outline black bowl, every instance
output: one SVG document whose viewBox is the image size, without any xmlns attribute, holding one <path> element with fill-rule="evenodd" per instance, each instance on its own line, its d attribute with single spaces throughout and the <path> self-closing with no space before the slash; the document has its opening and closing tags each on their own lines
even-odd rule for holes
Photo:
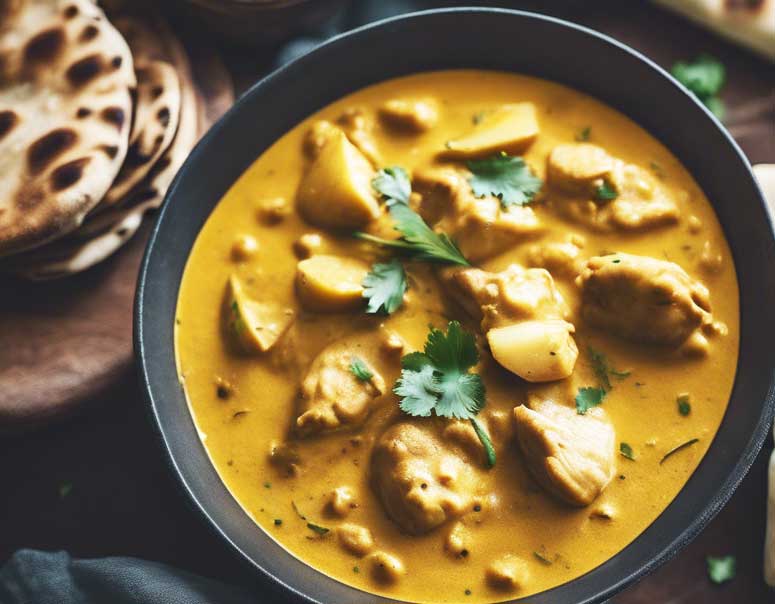
<svg viewBox="0 0 775 604">
<path fill-rule="evenodd" d="M 753 462 L 772 423 L 775 381 L 771 338 L 775 331 L 775 240 L 765 204 L 745 158 L 728 133 L 700 103 L 651 61 L 615 40 L 577 25 L 530 13 L 480 8 L 428 11 L 382 21 L 339 36 L 259 82 L 215 125 L 189 158 L 171 187 L 148 246 L 140 274 L 135 311 L 135 347 L 144 386 L 170 461 L 185 490 L 209 523 L 262 574 L 284 587 L 289 600 L 346 604 L 393 601 L 350 588 L 316 571 L 287 552 L 253 523 L 221 483 L 198 437 L 176 374 L 173 329 L 179 285 L 189 252 L 202 225 L 225 191 L 268 146 L 314 111 L 347 94 L 375 82 L 420 71 L 459 68 L 495 69 L 536 75 L 584 91 L 627 114 L 664 143 L 689 169 L 713 203 L 732 250 L 740 284 L 741 339 L 737 374 L 727 413 L 708 453 L 679 495 L 649 528 L 620 553 L 584 576 L 528 599 L 533 604 L 602 602 L 673 556 L 692 539 L 725 504 Z"/>
</svg>

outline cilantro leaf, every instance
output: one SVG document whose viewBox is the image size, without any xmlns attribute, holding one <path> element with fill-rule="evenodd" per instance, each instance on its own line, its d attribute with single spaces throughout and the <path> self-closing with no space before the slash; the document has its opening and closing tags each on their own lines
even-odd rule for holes
<svg viewBox="0 0 775 604">
<path fill-rule="evenodd" d="M 429 417 L 438 402 L 439 389 L 432 365 L 428 364 L 418 370 L 402 370 L 401 376 L 396 383 L 393 390 L 400 398 L 400 409 L 411 416 Z"/>
<path fill-rule="evenodd" d="M 688 393 L 681 393 L 677 398 L 677 402 L 678 410 L 681 415 L 685 417 L 691 413 L 691 409 L 690 398 Z"/>
<path fill-rule="evenodd" d="M 606 181 L 602 181 L 604 182 L 595 189 L 595 199 L 602 202 L 611 201 L 617 198 L 618 194 L 616 190 Z"/>
<path fill-rule="evenodd" d="M 635 461 L 636 459 L 632 448 L 629 444 L 625 442 L 621 442 L 619 450 L 621 455 L 630 460 Z"/>
<path fill-rule="evenodd" d="M 735 577 L 736 571 L 736 560 L 735 556 L 716 557 L 707 556 L 706 560 L 707 564 L 708 576 L 713 583 L 720 584 L 726 581 L 730 581 Z"/>
<path fill-rule="evenodd" d="M 403 297 L 407 289 L 406 277 L 402 264 L 394 258 L 390 263 L 377 263 L 373 265 L 371 270 L 363 280 L 363 297 L 368 299 L 366 311 L 369 314 L 383 313 L 389 315 L 396 311 L 403 303 Z"/>
<path fill-rule="evenodd" d="M 321 537 L 327 534 L 331 529 L 309 522 L 308 521 L 307 527 Z"/>
<path fill-rule="evenodd" d="M 401 204 L 408 205 L 411 191 L 411 186 L 409 177 L 406 171 L 402 168 L 398 166 L 382 168 L 372 180 L 372 186 L 378 192 L 389 207 L 395 204 Z"/>
<path fill-rule="evenodd" d="M 360 232 L 354 233 L 354 237 L 386 247 L 397 249 L 407 252 L 416 259 L 423 261 L 445 264 L 453 264 L 465 266 L 471 266 L 452 240 L 444 233 L 437 233 L 430 228 L 417 213 L 407 206 L 402 204 L 394 204 L 390 209 L 390 213 L 395 222 L 394 228 L 401 233 L 401 237 L 397 239 L 385 239 Z"/>
<path fill-rule="evenodd" d="M 474 193 L 478 197 L 492 195 L 499 198 L 502 206 L 505 210 L 512 205 L 526 205 L 532 200 L 543 184 L 541 179 L 534 174 L 522 157 L 512 156 L 503 152 L 487 159 L 467 161 L 467 166 L 472 173 L 469 183 Z"/>
<path fill-rule="evenodd" d="M 450 321 L 446 333 L 431 327 L 423 352 L 416 352 L 405 355 L 402 359 L 402 372 L 392 391 L 400 397 L 400 408 L 409 415 L 427 417 L 434 413 L 440 417 L 470 420 L 478 437 L 484 446 L 488 467 L 495 465 L 495 451 L 487 433 L 475 419 L 476 414 L 484 407 L 486 394 L 484 384 L 480 375 L 467 371 L 479 361 L 479 355 L 473 335 L 462 330 L 458 321 Z"/>
<path fill-rule="evenodd" d="M 362 359 L 354 355 L 351 360 L 350 369 L 351 373 L 360 381 L 364 382 L 368 381 L 373 377 L 373 373 Z"/>
<path fill-rule="evenodd" d="M 680 61 L 674 64 L 671 71 L 672 75 L 701 101 L 719 119 L 723 119 L 725 111 L 724 102 L 717 96 L 725 83 L 726 77 L 725 69 L 722 63 L 710 55 L 701 55 L 693 62 Z"/>
<path fill-rule="evenodd" d="M 586 126 L 575 135 L 575 140 L 579 142 L 584 142 L 589 141 L 591 134 L 591 126 Z"/>
<path fill-rule="evenodd" d="M 590 409 L 601 404 L 605 397 L 606 392 L 603 388 L 585 387 L 581 387 L 575 399 L 576 407 L 578 415 L 584 415 Z"/>
</svg>

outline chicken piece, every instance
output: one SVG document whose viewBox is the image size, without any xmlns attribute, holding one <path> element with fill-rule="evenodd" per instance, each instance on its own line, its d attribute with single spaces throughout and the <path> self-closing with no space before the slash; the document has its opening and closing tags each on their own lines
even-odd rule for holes
<svg viewBox="0 0 775 604">
<path fill-rule="evenodd" d="M 470 509 L 477 485 L 477 470 L 448 448 L 428 427 L 406 422 L 391 427 L 380 437 L 373 450 L 371 460 L 371 479 L 372 485 L 388 516 L 405 532 L 416 535 L 425 533 Z"/>
<path fill-rule="evenodd" d="M 432 99 L 392 99 L 385 102 L 379 109 L 379 116 L 386 125 L 397 130 L 414 133 L 421 133 L 433 128 L 438 120 L 437 103 Z"/>
<path fill-rule="evenodd" d="M 537 244 L 529 248 L 527 255 L 528 266 L 545 268 L 555 277 L 575 278 L 580 272 L 582 267 L 581 252 L 584 246 L 584 239 L 575 235 L 563 241 L 554 241 Z"/>
<path fill-rule="evenodd" d="M 346 523 L 339 526 L 336 531 L 339 543 L 346 551 L 359 557 L 363 556 L 372 551 L 375 545 L 373 535 L 369 529 L 360 525 L 350 523 Z"/>
<path fill-rule="evenodd" d="M 519 153 L 525 150 L 537 137 L 540 132 L 534 104 L 528 102 L 504 105 L 487 115 L 466 134 L 456 139 L 448 141 L 443 156 L 458 159 L 480 157 L 501 152 Z"/>
<path fill-rule="evenodd" d="M 370 413 L 373 401 L 386 392 L 384 379 L 360 350 L 357 355 L 367 366 L 373 376 L 367 380 L 360 380 L 353 372 L 351 367 L 353 360 L 353 341 L 346 338 L 337 341 L 324 348 L 315 358 L 301 384 L 299 405 L 300 413 L 296 420 L 296 429 L 300 436 L 315 435 L 340 429 L 353 428 L 362 424 Z"/>
<path fill-rule="evenodd" d="M 708 290 L 703 284 L 694 280 L 676 263 L 643 256 L 619 253 L 611 255 L 592 257 L 576 280 L 582 291 L 581 317 L 589 324 L 625 338 L 639 342 L 676 347 L 687 341 L 696 330 L 704 325 L 712 323 Z"/>
<path fill-rule="evenodd" d="M 354 146 L 358 148 L 374 167 L 380 166 L 383 163 L 372 134 L 373 126 L 372 119 L 366 115 L 363 109 L 356 107 L 349 108 L 337 119 L 337 123 L 342 129 Z"/>
<path fill-rule="evenodd" d="M 305 135 L 303 141 L 303 151 L 306 157 L 312 160 L 316 159 L 324 146 L 333 136 L 340 129 L 328 120 L 317 120 L 311 126 Z"/>
<path fill-rule="evenodd" d="M 578 349 L 572 335 L 576 330 L 572 324 L 563 320 L 541 320 L 525 321 L 503 327 L 490 329 L 486 335 L 493 357 L 500 365 L 529 382 L 543 382 L 563 379 L 571 375 L 578 356 Z"/>
<path fill-rule="evenodd" d="M 370 269 L 369 265 L 359 259 L 329 255 L 316 255 L 298 262 L 296 276 L 296 291 L 300 301 L 306 309 L 317 312 L 342 312 L 356 310 L 364 304 L 362 283 Z"/>
<path fill-rule="evenodd" d="M 615 230 L 640 231 L 676 223 L 680 217 L 678 207 L 665 190 L 647 170 L 612 157 L 601 147 L 588 143 L 560 144 L 552 150 L 547 163 L 547 179 L 550 186 L 565 197 L 556 201 L 557 208 L 571 219 L 596 230 L 605 231 Z M 597 193 L 604 184 L 612 191 L 613 199 L 601 199 Z"/>
<path fill-rule="evenodd" d="M 568 194 L 591 195 L 604 178 L 610 174 L 614 167 L 614 159 L 601 147 L 588 143 L 558 144 L 550 153 L 547 163 L 547 180 L 550 185 Z"/>
<path fill-rule="evenodd" d="M 304 219 L 314 225 L 326 228 L 351 229 L 359 228 L 380 215 L 379 205 L 372 192 L 371 183 L 374 173 L 372 167 L 363 155 L 347 138 L 342 132 L 338 131 L 333 133 L 329 139 L 323 146 L 317 158 L 311 165 L 301 181 L 297 194 L 296 202 L 298 210 Z"/>
<path fill-rule="evenodd" d="M 568 309 L 549 272 L 544 269 L 532 268 L 526 269 L 519 265 L 513 264 L 497 274 L 474 268 L 459 268 L 447 269 L 442 272 L 442 280 L 453 297 L 472 318 L 481 320 L 482 333 L 486 333 L 491 328 L 511 325 L 519 321 L 536 320 L 564 319 L 568 314 Z"/>
<path fill-rule="evenodd" d="M 491 562 L 485 570 L 485 577 L 488 583 L 495 589 L 511 591 L 525 587 L 529 580 L 530 574 L 527 562 L 523 559 L 513 555 L 509 554 Z"/>
<path fill-rule="evenodd" d="M 266 302 L 255 300 L 246 293 L 241 281 L 233 274 L 229 279 L 227 285 L 223 315 L 226 330 L 233 343 L 241 350 L 248 353 L 265 353 L 274 347 L 293 322 L 295 317 L 294 310 L 282 306 L 274 302 Z"/>
<path fill-rule="evenodd" d="M 417 171 L 413 179 L 413 188 L 421 195 L 417 210 L 428 224 L 453 237 L 466 258 L 473 262 L 479 262 L 496 255 L 541 232 L 543 228 L 531 207 L 513 205 L 505 210 L 497 198 L 490 196 L 478 198 L 474 195 L 469 183 L 460 171 L 450 168 L 435 168 Z"/>
<path fill-rule="evenodd" d="M 514 409 L 517 440 L 529 470 L 543 488 L 562 501 L 577 506 L 586 506 L 596 499 L 611 481 L 616 471 L 615 431 L 604 409 L 598 406 L 589 410 L 583 415 L 578 414 L 575 408 L 564 402 L 574 400 L 567 382 L 533 390 L 528 397 L 528 406 L 520 405 Z"/>
</svg>

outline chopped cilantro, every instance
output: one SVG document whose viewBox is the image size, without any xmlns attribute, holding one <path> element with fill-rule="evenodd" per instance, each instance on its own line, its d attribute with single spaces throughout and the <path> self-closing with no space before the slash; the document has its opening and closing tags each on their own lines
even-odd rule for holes
<svg viewBox="0 0 775 604">
<path fill-rule="evenodd" d="M 581 387 L 579 390 L 575 398 L 576 407 L 578 415 L 584 415 L 590 409 L 601 404 L 605 398 L 606 392 L 603 388 L 585 387 Z"/>
<path fill-rule="evenodd" d="M 395 166 L 381 169 L 373 179 L 371 184 L 389 207 L 395 204 L 401 204 L 408 205 L 411 191 L 411 186 L 409 177 L 406 171 L 402 167 Z"/>
<path fill-rule="evenodd" d="M 698 438 L 694 438 L 675 447 L 666 453 L 660 461 L 660 466 L 670 457 L 676 453 L 700 441 Z"/>
<path fill-rule="evenodd" d="M 63 482 L 59 487 L 58 491 L 60 499 L 63 499 L 68 496 L 71 492 L 73 488 L 73 484 L 70 482 Z"/>
<path fill-rule="evenodd" d="M 575 135 L 575 140 L 579 142 L 584 142 L 589 141 L 591 134 L 591 128 L 588 126 L 586 126 Z"/>
<path fill-rule="evenodd" d="M 533 556 L 540 562 L 545 565 L 552 565 L 552 561 L 548 558 L 542 553 L 538 551 L 534 551 Z"/>
<path fill-rule="evenodd" d="M 630 460 L 635 461 L 635 456 L 632 448 L 627 442 L 621 442 L 619 450 L 621 455 Z"/>
<path fill-rule="evenodd" d="M 690 398 L 688 393 L 681 393 L 677 398 L 677 402 L 678 410 L 681 415 L 685 417 L 691 413 L 691 409 Z"/>
<path fill-rule="evenodd" d="M 710 579 L 713 583 L 720 584 L 726 581 L 730 581 L 735 577 L 736 571 L 736 560 L 735 556 L 716 557 L 709 556 L 706 558 L 708 575 Z"/>
<path fill-rule="evenodd" d="M 618 195 L 617 191 L 606 181 L 602 181 L 604 182 L 595 189 L 595 199 L 602 202 L 606 201 L 610 201 L 616 199 Z"/>
<path fill-rule="evenodd" d="M 269 482 L 265 482 L 263 486 L 267 489 L 271 489 L 271 483 Z"/>
<path fill-rule="evenodd" d="M 700 100 L 713 113 L 720 119 L 724 118 L 725 108 L 722 100 L 717 96 L 725 83 L 726 75 L 724 65 L 712 56 L 704 54 L 700 56 L 692 62 L 682 61 L 676 62 L 673 66 L 671 72 L 674 77 Z"/>
<path fill-rule="evenodd" d="M 358 566 L 354 566 L 352 570 L 353 570 L 353 572 L 357 574 L 360 573 L 360 570 Z"/>
<path fill-rule="evenodd" d="M 599 386 L 605 391 L 609 391 L 612 387 L 609 376 L 613 376 L 623 380 L 630 375 L 631 371 L 620 371 L 611 367 L 605 354 L 589 346 L 588 349 L 588 354 L 592 363 L 593 370 L 599 382 Z M 612 261 L 617 263 L 617 260 Z"/>
<path fill-rule="evenodd" d="M 492 467 L 496 460 L 495 452 L 489 437 L 474 417 L 485 406 L 485 388 L 480 376 L 467 370 L 478 363 L 479 355 L 473 335 L 462 330 L 458 321 L 450 321 L 446 333 L 431 327 L 423 352 L 414 352 L 406 355 L 401 359 L 402 371 L 392 391 L 400 397 L 400 408 L 409 415 L 427 417 L 433 413 L 441 417 L 469 420 L 485 449 L 488 467 Z"/>
<path fill-rule="evenodd" d="M 372 314 L 384 313 L 389 315 L 396 311 L 401 305 L 407 288 L 406 276 L 402 265 L 398 260 L 394 259 L 387 263 L 378 263 L 374 264 L 362 283 L 363 289 L 363 297 L 368 300 L 366 312 Z"/>
<path fill-rule="evenodd" d="M 350 365 L 350 371 L 358 380 L 364 382 L 369 381 L 373 377 L 373 373 L 362 359 L 356 356 L 353 356 Z"/>
<path fill-rule="evenodd" d="M 274 525 L 277 526 L 281 526 L 283 522 L 282 519 L 276 518 L 278 519 L 274 519 Z"/>
<path fill-rule="evenodd" d="M 306 526 L 311 530 L 317 534 L 324 537 L 327 533 L 331 530 L 327 528 L 310 522 L 308 522 Z"/>
<path fill-rule="evenodd" d="M 543 184 L 541 179 L 534 174 L 523 158 L 509 155 L 503 152 L 487 159 L 467 161 L 467 166 L 472 173 L 469 182 L 475 195 L 481 197 L 492 195 L 500 199 L 502 207 L 506 209 L 512 205 L 526 205 L 532 200 Z"/>
<path fill-rule="evenodd" d="M 390 213 L 395 223 L 394 227 L 402 236 L 398 239 L 385 239 L 360 232 L 353 233 L 356 238 L 372 242 L 386 247 L 403 250 L 418 260 L 446 264 L 453 264 L 465 266 L 471 266 L 452 240 L 444 233 L 437 233 L 430 228 L 419 215 L 406 205 L 396 203 L 390 207 Z"/>
</svg>

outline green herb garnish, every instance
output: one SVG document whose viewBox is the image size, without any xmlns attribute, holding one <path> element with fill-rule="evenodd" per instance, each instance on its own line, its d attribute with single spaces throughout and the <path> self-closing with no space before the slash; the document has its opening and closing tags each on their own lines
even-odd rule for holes
<svg viewBox="0 0 775 604">
<path fill-rule="evenodd" d="M 621 455 L 630 460 L 635 461 L 634 453 L 632 448 L 627 442 L 621 442 L 619 450 Z"/>
<path fill-rule="evenodd" d="M 353 356 L 350 364 L 350 371 L 360 382 L 367 382 L 373 377 L 373 373 L 362 359 L 356 356 Z"/>
<path fill-rule="evenodd" d="M 590 409 L 601 404 L 605 398 L 606 392 L 603 388 L 587 387 L 582 387 L 579 390 L 575 398 L 576 407 L 578 415 L 584 415 Z"/>
<path fill-rule="evenodd" d="M 725 69 L 722 63 L 710 55 L 705 54 L 700 56 L 692 62 L 680 61 L 673 65 L 671 72 L 674 77 L 691 92 L 696 95 L 703 104 L 719 119 L 723 119 L 725 111 L 723 101 L 717 96 L 724 84 L 726 79 Z"/>
<path fill-rule="evenodd" d="M 65 482 L 60 485 L 58 491 L 60 499 L 63 499 L 68 496 L 71 492 L 73 488 L 73 484 L 70 482 Z"/>
<path fill-rule="evenodd" d="M 394 204 L 390 209 L 390 213 L 395 222 L 394 228 L 402 235 L 397 239 L 385 239 L 360 232 L 354 233 L 354 237 L 387 247 L 404 251 L 418 260 L 437 263 L 471 266 L 452 240 L 444 233 L 437 233 L 430 228 L 417 213 L 407 206 L 402 204 Z"/>
<path fill-rule="evenodd" d="M 368 300 L 366 312 L 370 314 L 384 313 L 389 315 L 396 311 L 401 305 L 407 288 L 406 276 L 402 265 L 398 260 L 394 259 L 387 263 L 377 263 L 373 265 L 371 270 L 366 276 L 362 284 L 363 288 L 363 297 Z"/>
<path fill-rule="evenodd" d="M 691 407 L 689 395 L 684 393 L 677 396 L 677 402 L 678 410 L 681 416 L 687 417 L 691 412 Z"/>
<path fill-rule="evenodd" d="M 540 562 L 545 565 L 552 565 L 553 562 L 539 551 L 533 551 L 533 556 Z"/>
<path fill-rule="evenodd" d="M 476 419 L 476 415 L 485 405 L 485 387 L 480 375 L 467 371 L 479 362 L 479 355 L 473 335 L 463 331 L 457 321 L 450 321 L 446 333 L 431 327 L 423 352 L 414 352 L 406 355 L 401 359 L 402 369 L 401 374 L 392 391 L 400 397 L 400 408 L 409 415 L 427 417 L 433 413 L 441 417 L 469 420 L 485 450 L 488 468 L 496 463 L 495 451 L 489 436 Z"/>
<path fill-rule="evenodd" d="M 676 453 L 700 441 L 698 438 L 694 438 L 675 447 L 666 453 L 660 461 L 660 466 L 670 457 Z"/>
<path fill-rule="evenodd" d="M 305 525 L 311 530 L 320 536 L 326 535 L 331 529 L 309 522 Z"/>
<path fill-rule="evenodd" d="M 720 584 L 726 581 L 730 581 L 735 577 L 736 571 L 736 560 L 735 556 L 716 557 L 709 556 L 706 558 L 708 575 L 710 579 L 713 583 Z"/>
<path fill-rule="evenodd" d="M 589 140 L 591 135 L 591 128 L 588 126 L 586 126 L 575 135 L 575 140 L 579 142 L 585 142 Z"/>
<path fill-rule="evenodd" d="M 283 522 L 282 519 L 281 519 L 277 518 L 279 519 L 274 519 L 274 525 L 277 526 L 281 526 Z"/>
<path fill-rule="evenodd" d="M 627 377 L 632 373 L 629 371 L 620 371 L 611 367 L 605 354 L 589 346 L 588 349 L 588 354 L 592 363 L 593 370 L 598 380 L 600 387 L 606 391 L 610 391 L 612 387 L 609 376 L 613 376 L 622 379 Z M 612 261 L 617 263 L 617 260 Z"/>
<path fill-rule="evenodd" d="M 372 187 L 379 193 L 381 197 L 389 207 L 396 204 L 401 204 L 408 205 L 411 191 L 411 185 L 409 177 L 406 171 L 402 168 L 398 166 L 382 168 L 372 180 Z"/>
<path fill-rule="evenodd" d="M 618 195 L 617 191 L 607 181 L 603 181 L 601 185 L 597 186 L 595 190 L 595 199 L 601 202 L 610 201 L 616 199 Z"/>
<path fill-rule="evenodd" d="M 523 158 L 502 153 L 486 159 L 468 161 L 467 166 L 472 173 L 469 183 L 474 193 L 478 197 L 493 195 L 499 199 L 503 208 L 506 209 L 512 205 L 527 205 L 539 191 L 543 183 L 532 171 Z"/>
</svg>

